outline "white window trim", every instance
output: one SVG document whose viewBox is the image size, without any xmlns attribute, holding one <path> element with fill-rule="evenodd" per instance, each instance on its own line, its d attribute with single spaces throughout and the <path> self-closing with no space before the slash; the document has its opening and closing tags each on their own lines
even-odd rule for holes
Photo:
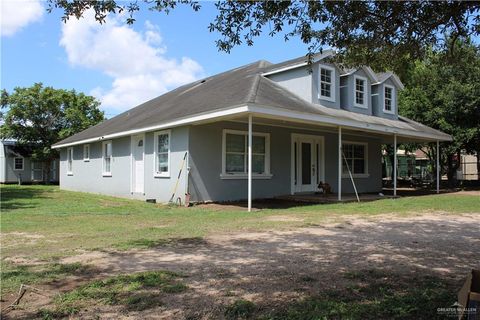
<svg viewBox="0 0 480 320">
<path fill-rule="evenodd" d="M 85 144 L 83 147 L 83 161 L 85 162 L 89 162 L 90 160 L 90 146 L 89 144 Z M 87 148 L 88 150 L 88 155 L 87 152 Z"/>
<path fill-rule="evenodd" d="M 25 165 L 25 159 L 22 157 L 14 157 L 13 160 L 13 170 L 16 171 L 24 171 Z M 16 169 L 15 167 L 16 163 L 16 159 L 21 159 L 22 161 L 22 168 L 20 169 Z"/>
<path fill-rule="evenodd" d="M 342 168 L 345 161 L 343 148 L 343 144 L 361 145 L 365 146 L 365 173 L 360 173 L 362 174 L 356 173 L 356 174 L 352 172 L 352 177 L 355 178 L 369 178 L 370 176 L 369 172 L 368 159 L 368 143 L 364 142 L 348 141 L 344 140 L 343 142 L 342 140 Z M 343 170 L 342 173 L 342 178 L 350 178 L 350 176 L 347 171 L 347 173 L 343 173 Z M 349 169 L 352 170 L 352 168 Z"/>
<path fill-rule="evenodd" d="M 102 176 L 105 177 L 111 177 L 112 175 L 113 157 L 113 145 L 112 140 L 107 140 L 109 141 L 104 141 L 102 144 Z M 112 146 L 112 154 L 110 157 L 110 170 L 109 172 L 105 171 L 105 146 L 110 143 Z"/>
<path fill-rule="evenodd" d="M 154 162 L 153 169 L 153 173 L 154 177 L 161 178 L 170 178 L 171 166 L 171 130 L 165 130 L 163 131 L 159 131 L 154 133 L 154 156 L 153 158 Z M 169 135 L 168 136 L 168 171 L 166 172 L 157 172 L 157 167 L 158 147 L 158 142 L 157 140 L 159 135 L 163 135 L 165 134 Z"/>
<path fill-rule="evenodd" d="M 69 147 L 71 148 L 67 148 L 67 175 L 72 176 L 73 174 L 73 147 Z M 69 160 L 71 154 L 71 162 L 72 164 L 70 169 L 69 167 Z"/>
<path fill-rule="evenodd" d="M 362 108 L 367 109 L 368 107 L 367 101 L 368 97 L 368 82 L 367 78 L 362 76 L 356 75 L 354 75 L 353 80 L 353 103 L 354 107 Z M 356 86 L 356 79 L 364 81 L 364 89 L 363 93 L 364 95 L 363 104 L 358 104 L 356 101 L 356 95 L 357 91 Z"/>
<path fill-rule="evenodd" d="M 389 114 L 395 114 L 396 112 L 396 96 L 395 87 L 390 85 L 385 84 L 383 90 L 383 112 Z M 392 110 L 389 110 L 391 111 L 385 109 L 385 94 L 386 88 L 390 88 L 392 91 L 392 101 L 391 106 L 392 104 Z"/>
<path fill-rule="evenodd" d="M 248 138 L 248 132 L 246 131 L 224 129 L 222 136 L 222 171 L 220 175 L 221 179 L 248 179 L 248 172 L 242 173 L 226 173 L 226 135 L 231 134 L 244 135 Z M 265 172 L 261 174 L 252 173 L 252 179 L 271 179 L 273 176 L 270 171 L 270 133 L 253 132 L 251 136 L 258 136 L 265 137 Z"/>
<path fill-rule="evenodd" d="M 324 100 L 330 101 L 331 102 L 335 102 L 336 100 L 336 71 L 334 67 L 332 67 L 325 65 L 319 65 L 318 74 L 318 98 Z M 324 97 L 321 93 L 321 82 L 322 84 L 321 77 L 321 69 L 331 70 L 331 97 L 325 96 Z"/>
</svg>

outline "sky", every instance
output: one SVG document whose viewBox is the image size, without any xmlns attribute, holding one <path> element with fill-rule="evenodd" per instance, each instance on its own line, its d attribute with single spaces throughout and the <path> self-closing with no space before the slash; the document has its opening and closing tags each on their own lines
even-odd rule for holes
<svg viewBox="0 0 480 320">
<path fill-rule="evenodd" d="M 91 13 L 87 13 L 80 21 L 72 17 L 66 24 L 62 20 L 62 11 L 46 12 L 46 2 L 39 0 L 1 0 L 1 88 L 10 92 L 16 87 L 27 87 L 39 82 L 55 88 L 74 89 L 96 97 L 101 101 L 101 108 L 109 118 L 181 85 L 246 64 L 263 59 L 274 63 L 305 55 L 308 47 L 297 38 L 286 42 L 280 37 L 260 36 L 252 47 L 244 45 L 234 48 L 231 53 L 219 52 L 214 43 L 221 35 L 207 31 L 209 22 L 213 21 L 216 12 L 213 2 L 202 2 L 202 8 L 198 13 L 186 6 L 179 6 L 168 15 L 143 9 L 134 16 L 137 20 L 132 27 L 125 24 L 125 17 L 109 16 L 106 23 L 102 25 L 95 21 Z"/>
</svg>

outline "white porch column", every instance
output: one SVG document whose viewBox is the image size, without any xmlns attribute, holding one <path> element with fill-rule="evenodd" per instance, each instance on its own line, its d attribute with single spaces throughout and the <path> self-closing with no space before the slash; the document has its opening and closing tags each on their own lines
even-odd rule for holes
<svg viewBox="0 0 480 320">
<path fill-rule="evenodd" d="M 342 185 L 342 129 L 340 126 L 338 129 L 338 201 L 341 201 Z"/>
<path fill-rule="evenodd" d="M 440 181 L 440 161 L 439 146 L 439 142 L 437 139 L 436 146 L 436 191 L 437 195 L 439 193 Z"/>
<path fill-rule="evenodd" d="M 253 115 L 249 114 L 248 121 L 248 212 L 251 212 L 252 204 L 252 116 Z"/>
<path fill-rule="evenodd" d="M 394 155 L 394 160 L 393 171 L 394 180 L 393 182 L 394 186 L 394 190 L 393 194 L 395 198 L 397 195 L 397 136 L 398 135 L 394 134 L 394 151 L 393 149 Z"/>
</svg>

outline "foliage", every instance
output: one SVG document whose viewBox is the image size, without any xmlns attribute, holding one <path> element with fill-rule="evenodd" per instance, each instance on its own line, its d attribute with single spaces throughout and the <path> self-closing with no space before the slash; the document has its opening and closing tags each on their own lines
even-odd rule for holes
<svg viewBox="0 0 480 320">
<path fill-rule="evenodd" d="M 427 47 L 438 45 L 445 33 L 463 36 L 480 34 L 480 2 L 468 1 L 374 1 L 316 1 L 301 0 L 297 1 L 216 1 L 217 15 L 208 27 L 210 31 L 219 33 L 221 38 L 216 41 L 218 49 L 227 52 L 241 44 L 253 45 L 255 39 L 265 32 L 272 36 L 282 36 L 286 41 L 292 37 L 299 37 L 304 43 L 309 45 L 309 56 L 325 47 L 337 48 L 345 57 L 345 62 L 352 64 L 367 64 L 383 70 L 387 65 L 401 75 L 410 60 L 423 56 Z M 163 0 L 128 1 L 124 3 L 118 0 L 100 1 L 87 1 L 49 0 L 49 10 L 56 8 L 63 10 L 63 19 L 78 18 L 87 10 L 93 10 L 97 21 L 104 23 L 107 15 L 128 11 L 126 22 L 130 24 L 135 22 L 134 14 L 145 6 L 152 10 L 168 13 L 180 4 L 190 5 L 197 12 L 200 8 L 200 3 L 190 0 Z"/>
<path fill-rule="evenodd" d="M 441 51 L 430 51 L 425 59 L 416 62 L 406 86 L 405 90 L 401 93 L 399 101 L 399 111 L 402 115 L 447 133 L 453 136 L 453 142 L 441 143 L 441 157 L 443 164 L 447 166 L 450 179 L 455 174 L 456 164 L 453 160 L 454 156 L 459 155 L 461 150 L 470 153 L 480 150 L 480 49 L 472 44 L 468 39 L 450 39 L 449 45 Z M 425 151 L 432 159 L 436 157 L 434 153 L 434 145 Z M 452 52 L 448 48 L 452 46 L 456 49 Z"/>
<path fill-rule="evenodd" d="M 50 148 L 53 144 L 102 121 L 104 117 L 103 112 L 99 110 L 100 103 L 93 97 L 71 90 L 55 89 L 51 87 L 44 87 L 42 83 L 37 83 L 30 87 L 16 87 L 11 94 L 2 89 L 1 98 L 1 108 L 7 111 L 2 115 L 3 123 L 0 129 L 0 137 L 14 139 L 21 145 L 28 145 L 32 150 L 32 159 L 49 162 L 59 156 L 57 151 Z M 51 167 L 47 165 L 47 170 Z"/>
</svg>

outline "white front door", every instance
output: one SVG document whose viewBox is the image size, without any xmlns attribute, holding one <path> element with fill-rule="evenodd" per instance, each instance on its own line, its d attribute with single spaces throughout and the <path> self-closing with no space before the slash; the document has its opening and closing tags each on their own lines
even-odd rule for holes
<svg viewBox="0 0 480 320">
<path fill-rule="evenodd" d="M 133 138 L 132 148 L 133 158 L 133 192 L 140 193 L 144 193 L 144 136 L 140 135 Z"/>
<path fill-rule="evenodd" d="M 324 166 L 323 161 L 323 137 L 319 137 L 307 135 L 299 135 L 295 134 L 292 135 L 293 167 L 293 173 L 292 177 L 293 187 L 293 192 L 297 193 L 306 192 L 314 192 L 318 190 L 318 183 L 323 180 L 323 170 Z"/>
</svg>

